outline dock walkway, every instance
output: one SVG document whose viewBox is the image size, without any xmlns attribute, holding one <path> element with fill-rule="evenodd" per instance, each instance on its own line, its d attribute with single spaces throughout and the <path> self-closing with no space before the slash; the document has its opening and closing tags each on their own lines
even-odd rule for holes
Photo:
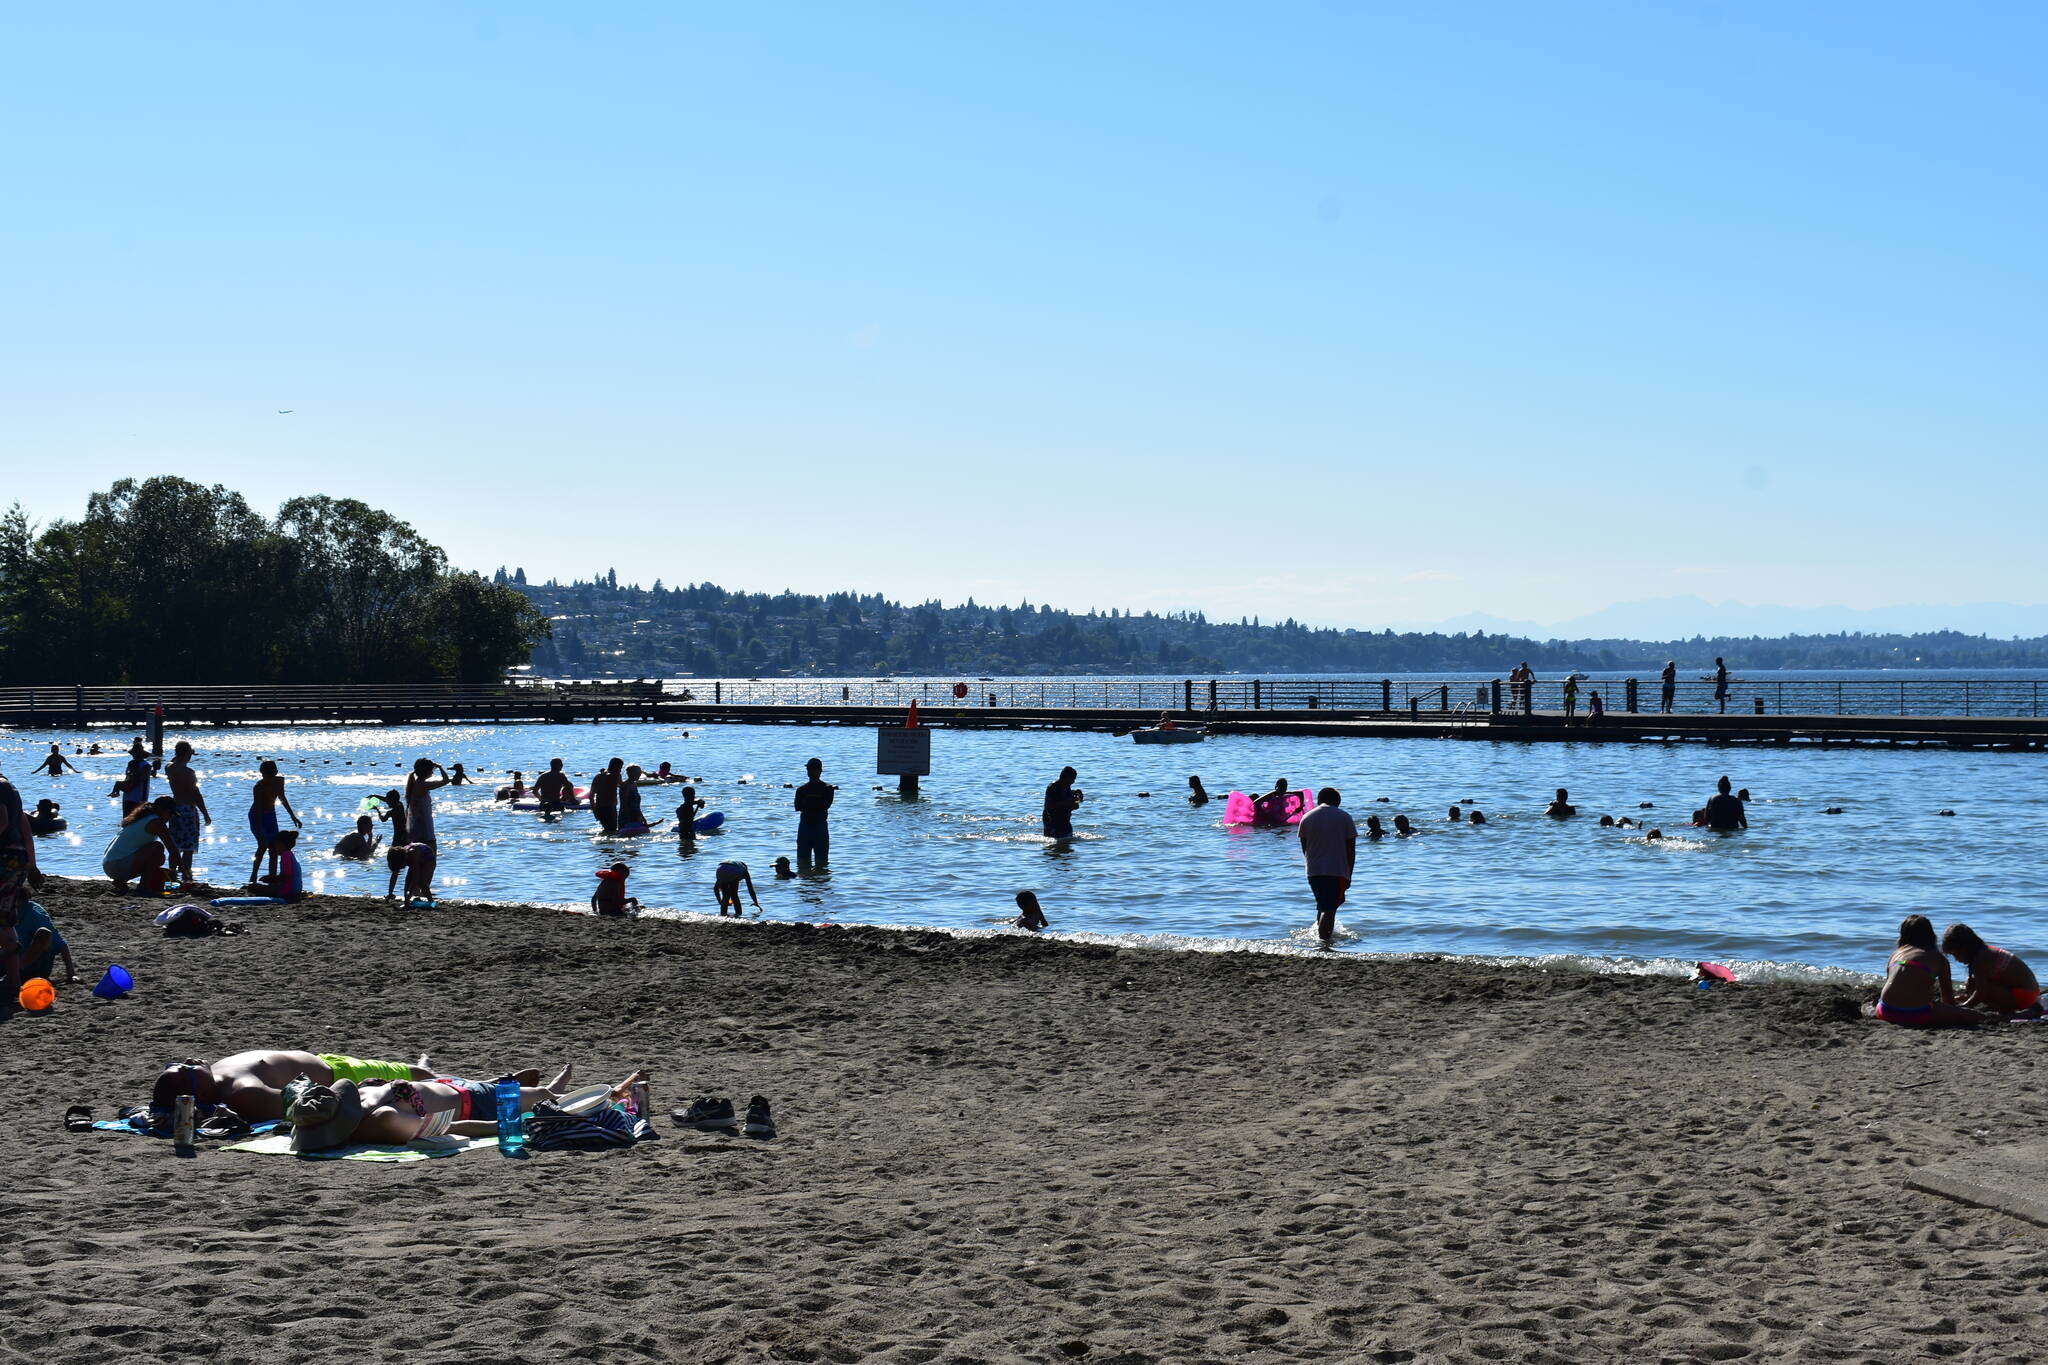
<svg viewBox="0 0 2048 1365">
<path fill-rule="evenodd" d="M 648 683 L 568 687 L 110 687 L 0 688 L 0 728 L 77 730 L 97 726 L 140 732 L 148 728 L 160 708 L 166 728 L 316 724 L 450 724 L 621 721 L 690 725 L 735 723 L 875 727 L 902 724 L 903 704 L 865 705 L 843 701 L 799 703 L 704 701 Z M 1173 710 L 1181 722 L 1202 724 L 1213 736 L 1280 735 L 1340 738 L 1424 738 L 1539 743 L 1867 744 L 2025 750 L 2048 750 L 2048 717 L 2028 715 L 1656 714 L 1609 710 L 1597 725 L 1553 711 L 1429 710 L 1413 703 L 1406 710 L 1308 708 Z M 1161 707 L 1046 705 L 923 705 L 923 723 L 949 729 L 1052 729 L 1122 733 L 1156 722 Z"/>
</svg>

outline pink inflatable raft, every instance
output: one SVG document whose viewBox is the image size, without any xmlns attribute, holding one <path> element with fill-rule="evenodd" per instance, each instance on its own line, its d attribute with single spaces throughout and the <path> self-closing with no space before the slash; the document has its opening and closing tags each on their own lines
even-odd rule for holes
<svg viewBox="0 0 2048 1365">
<path fill-rule="evenodd" d="M 1233 790 L 1226 796 L 1223 817 L 1225 824 L 1244 825 L 1269 824 L 1297 824 L 1313 805 L 1313 789 L 1303 786 L 1290 788 L 1283 798 L 1283 818 L 1277 822 L 1257 819 L 1255 812 L 1255 799 L 1243 792 Z"/>
</svg>

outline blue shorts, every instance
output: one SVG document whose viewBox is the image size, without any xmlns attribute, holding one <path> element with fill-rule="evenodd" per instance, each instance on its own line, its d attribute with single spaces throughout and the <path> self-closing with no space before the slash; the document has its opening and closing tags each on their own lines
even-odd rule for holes
<svg viewBox="0 0 2048 1365">
<path fill-rule="evenodd" d="M 266 848 L 274 842 L 279 830 L 275 806 L 268 808 L 252 808 L 247 819 L 252 833 L 260 845 Z"/>
<path fill-rule="evenodd" d="M 174 845 L 182 854 L 196 851 L 201 831 L 201 819 L 197 807 L 182 804 L 177 805 L 169 823 L 169 827 Z"/>
</svg>

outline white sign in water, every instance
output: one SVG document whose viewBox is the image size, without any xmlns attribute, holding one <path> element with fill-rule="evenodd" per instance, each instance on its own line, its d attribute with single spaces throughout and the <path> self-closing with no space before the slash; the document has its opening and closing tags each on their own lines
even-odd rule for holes
<svg viewBox="0 0 2048 1365">
<path fill-rule="evenodd" d="M 931 773 L 931 729 L 921 726 L 916 728 L 884 727 L 877 729 L 877 774 L 899 776 L 907 775 L 922 776 Z"/>
</svg>

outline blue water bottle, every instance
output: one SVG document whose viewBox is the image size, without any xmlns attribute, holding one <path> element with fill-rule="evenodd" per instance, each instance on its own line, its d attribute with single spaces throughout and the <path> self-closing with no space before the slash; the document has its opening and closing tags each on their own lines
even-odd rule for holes
<svg viewBox="0 0 2048 1365">
<path fill-rule="evenodd" d="M 520 1152 L 525 1148 L 527 1140 L 523 1124 L 520 1083 L 515 1077 L 505 1076 L 495 1082 L 495 1092 L 499 1146 L 505 1152 Z"/>
</svg>

